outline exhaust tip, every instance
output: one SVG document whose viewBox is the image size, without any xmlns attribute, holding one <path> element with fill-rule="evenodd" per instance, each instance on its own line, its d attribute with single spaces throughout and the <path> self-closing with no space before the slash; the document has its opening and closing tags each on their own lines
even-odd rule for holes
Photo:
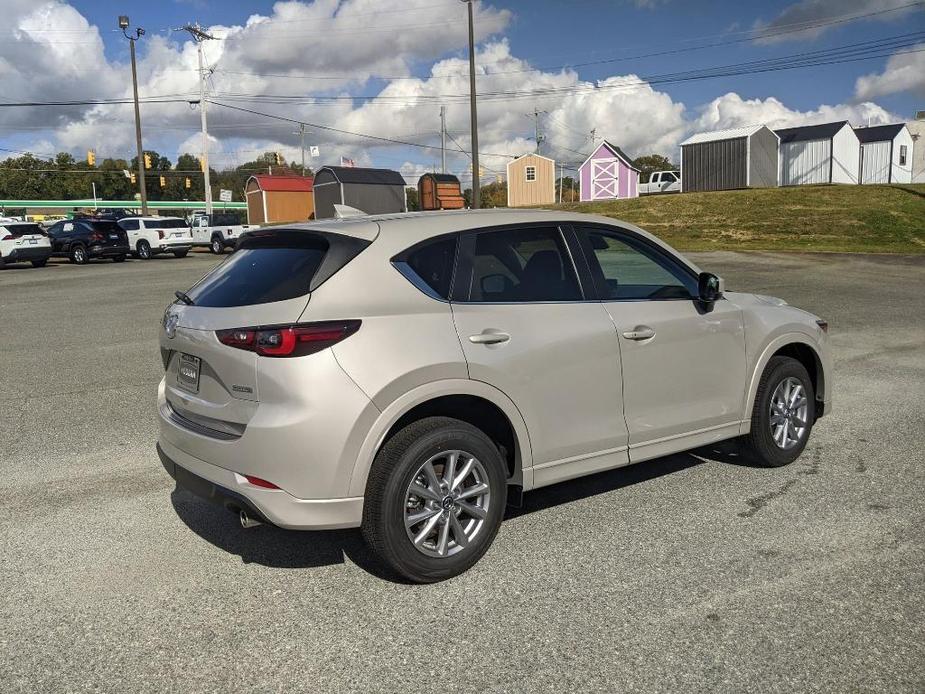
<svg viewBox="0 0 925 694">
<path fill-rule="evenodd" d="M 247 511 L 241 510 L 239 514 L 239 518 L 241 526 L 246 529 L 251 528 L 262 525 L 262 523 L 248 516 Z"/>
</svg>

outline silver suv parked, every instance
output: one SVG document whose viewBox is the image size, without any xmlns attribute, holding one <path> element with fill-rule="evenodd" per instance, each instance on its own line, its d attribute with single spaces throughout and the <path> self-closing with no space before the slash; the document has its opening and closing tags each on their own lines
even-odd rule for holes
<svg viewBox="0 0 925 694">
<path fill-rule="evenodd" d="M 167 308 L 159 343 L 166 372 L 158 392 L 161 460 L 177 483 L 238 513 L 245 528 L 263 522 L 296 529 L 361 527 L 365 538 L 389 565 L 412 581 L 435 581 L 462 573 L 484 555 L 498 530 L 506 505 L 536 487 L 736 437 L 753 460 L 773 467 L 790 463 L 802 453 L 815 421 L 830 409 L 831 384 L 826 322 L 775 298 L 723 291 L 723 283 L 641 229 L 608 218 L 542 211 L 498 210 L 367 217 L 262 229 L 242 236 L 238 251 Z"/>
</svg>

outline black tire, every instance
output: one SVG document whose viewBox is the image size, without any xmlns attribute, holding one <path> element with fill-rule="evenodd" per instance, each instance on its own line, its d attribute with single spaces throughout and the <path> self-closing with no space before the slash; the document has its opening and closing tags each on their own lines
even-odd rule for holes
<svg viewBox="0 0 925 694">
<path fill-rule="evenodd" d="M 210 250 L 213 254 L 220 255 L 224 253 L 225 251 L 224 241 L 219 236 L 213 236 L 210 242 Z"/>
<path fill-rule="evenodd" d="M 47 266 L 48 258 L 37 260 L 32 260 L 31 263 L 34 268 L 39 268 Z"/>
<path fill-rule="evenodd" d="M 80 244 L 76 244 L 69 250 L 69 257 L 71 262 L 78 265 L 82 265 L 87 263 L 89 259 L 86 249 Z"/>
<path fill-rule="evenodd" d="M 750 432 L 741 439 L 745 453 L 752 461 L 768 467 L 778 467 L 786 465 L 797 459 L 802 453 L 810 436 L 815 417 L 815 395 L 812 381 L 805 367 L 798 361 L 790 357 L 774 356 L 767 364 L 759 382 L 752 414 Z M 804 389 L 806 401 L 805 428 L 797 443 L 787 450 L 773 439 L 771 421 L 771 401 L 777 387 L 789 378 L 797 379 Z"/>
<path fill-rule="evenodd" d="M 173 254 L 176 258 L 182 258 L 186 257 L 189 251 L 188 249 L 184 250 L 174 251 Z"/>
<path fill-rule="evenodd" d="M 143 260 L 149 260 L 152 256 L 151 248 L 149 243 L 146 240 L 142 239 L 137 242 L 136 248 L 136 256 Z"/>
<path fill-rule="evenodd" d="M 118 263 L 124 262 L 126 259 L 126 255 L 118 255 L 112 257 L 113 262 Z"/>
<path fill-rule="evenodd" d="M 430 417 L 412 423 L 390 438 L 376 456 L 367 482 L 362 523 L 362 532 L 365 540 L 381 559 L 399 574 L 413 582 L 428 583 L 444 580 L 463 573 L 477 562 L 489 548 L 501 524 L 506 504 L 506 466 L 496 446 L 481 430 L 463 421 L 445 417 Z M 419 468 L 435 455 L 447 450 L 461 450 L 470 453 L 480 461 L 486 473 L 490 496 L 484 524 L 469 544 L 456 552 L 443 557 L 428 556 L 415 547 L 405 528 L 406 492 Z"/>
</svg>

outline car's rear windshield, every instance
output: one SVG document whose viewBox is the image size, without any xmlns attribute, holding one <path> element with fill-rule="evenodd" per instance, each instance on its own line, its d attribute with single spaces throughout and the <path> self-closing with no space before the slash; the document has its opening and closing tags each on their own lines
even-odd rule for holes
<svg viewBox="0 0 925 694">
<path fill-rule="evenodd" d="M 20 224 L 7 224 L 3 225 L 4 230 L 15 238 L 17 238 L 28 235 L 45 235 L 45 233 L 38 224 L 28 223 L 22 223 Z"/>
<path fill-rule="evenodd" d="M 340 269 L 369 243 L 361 240 L 339 235 L 298 231 L 260 232 L 254 236 L 246 235 L 233 255 L 209 274 L 188 292 L 195 305 L 207 307 L 231 307 L 253 305 L 287 300 L 304 296 Z"/>
<path fill-rule="evenodd" d="M 177 218 L 179 219 L 168 219 L 148 221 L 145 222 L 146 227 L 158 229 L 188 228 L 190 226 L 185 220 Z"/>
<path fill-rule="evenodd" d="M 116 232 L 120 232 L 124 231 L 117 222 L 105 220 L 85 220 L 84 223 L 89 226 L 92 230 L 103 233 Z"/>
</svg>

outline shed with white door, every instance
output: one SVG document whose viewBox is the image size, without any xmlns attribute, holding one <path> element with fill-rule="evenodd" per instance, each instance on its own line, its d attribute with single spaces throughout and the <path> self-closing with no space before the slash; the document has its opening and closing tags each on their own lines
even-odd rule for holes
<svg viewBox="0 0 925 694">
<path fill-rule="evenodd" d="M 580 192 L 580 200 L 585 201 L 619 199 L 638 197 L 639 169 L 634 166 L 631 159 L 618 147 L 604 140 L 592 153 L 579 168 Z"/>
<path fill-rule="evenodd" d="M 912 164 L 913 146 L 914 142 L 911 133 L 904 123 L 857 128 L 854 130 L 860 142 L 860 183 L 868 184 L 911 183 L 913 179 Z"/>
<path fill-rule="evenodd" d="M 841 183 L 856 184 L 859 180 L 860 144 L 854 130 L 846 120 L 830 123 L 781 129 L 775 131 L 780 140 L 780 186 Z"/>
<path fill-rule="evenodd" d="M 778 154 L 778 138 L 766 125 L 749 126 L 695 134 L 681 143 L 681 182 L 683 192 L 711 191 L 763 187 L 773 187 L 777 185 Z"/>
</svg>

